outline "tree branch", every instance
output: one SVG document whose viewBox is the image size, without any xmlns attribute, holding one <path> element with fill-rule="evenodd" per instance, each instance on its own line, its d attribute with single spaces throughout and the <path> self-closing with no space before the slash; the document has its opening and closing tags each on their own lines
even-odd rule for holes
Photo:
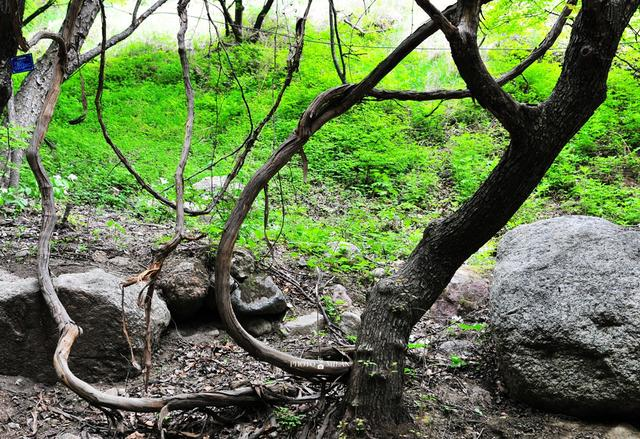
<svg viewBox="0 0 640 439">
<path fill-rule="evenodd" d="M 46 3 L 37 9 L 35 11 L 22 21 L 22 26 L 24 27 L 25 26 L 40 15 L 48 10 L 51 6 L 55 4 L 55 0 L 48 0 Z"/>
<path fill-rule="evenodd" d="M 561 34 L 565 24 L 572 11 L 572 7 L 568 6 L 562 10 L 553 26 L 540 44 L 523 60 L 517 65 L 507 72 L 495 80 L 498 85 L 503 86 L 525 72 L 533 63 L 542 58 L 555 43 Z M 472 97 L 471 90 L 441 90 L 425 91 L 399 90 L 373 89 L 368 95 L 378 100 L 387 100 L 392 99 L 404 101 L 421 101 L 444 100 L 460 99 Z"/>
<path fill-rule="evenodd" d="M 130 36 L 140 25 L 160 7 L 168 1 L 166 0 L 157 0 L 154 4 L 149 7 L 146 11 L 137 18 L 136 16 L 139 3 L 137 2 L 134 8 L 133 17 L 131 25 L 119 33 L 108 39 L 105 46 L 107 50 Z M 102 44 L 100 44 L 95 47 L 81 54 L 77 63 L 72 63 L 69 68 L 69 75 L 86 63 L 93 59 L 101 53 Z"/>
<path fill-rule="evenodd" d="M 278 350 L 256 339 L 246 332 L 235 316 L 230 298 L 229 284 L 221 279 L 228 279 L 234 246 L 241 226 L 257 196 L 277 173 L 297 153 L 301 151 L 311 136 L 330 120 L 344 113 L 358 103 L 391 71 L 410 53 L 439 29 L 432 20 L 421 26 L 403 41 L 399 44 L 397 48 L 372 70 L 370 74 L 357 85 L 342 85 L 321 93 L 308 107 L 301 117 L 297 128 L 269 159 L 253 176 L 245 187 L 229 217 L 221 237 L 215 261 L 215 287 L 217 308 L 230 336 L 251 355 L 296 375 L 314 377 L 319 375 L 343 377 L 351 368 L 351 362 L 332 362 L 304 359 Z M 452 17 L 456 8 L 452 6 L 443 11 L 445 16 Z"/>
<path fill-rule="evenodd" d="M 524 106 L 519 103 L 497 83 L 488 71 L 481 57 L 477 42 L 477 32 L 480 10 L 483 0 L 467 0 L 459 2 L 460 21 L 455 31 L 451 28 L 452 24 L 444 19 L 441 13 L 427 0 L 415 0 L 423 8 L 442 30 L 450 44 L 452 56 L 460 74 L 470 90 L 473 97 L 485 108 L 492 113 L 511 134 L 516 133 L 523 129 L 529 119 L 529 115 Z"/>
</svg>

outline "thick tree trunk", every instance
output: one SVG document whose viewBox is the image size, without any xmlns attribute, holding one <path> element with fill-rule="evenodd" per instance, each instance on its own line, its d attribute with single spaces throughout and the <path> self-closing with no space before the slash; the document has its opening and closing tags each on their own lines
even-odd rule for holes
<svg viewBox="0 0 640 439">
<path fill-rule="evenodd" d="M 15 112 L 15 119 L 12 123 L 30 131 L 35 125 L 37 119 L 42 110 L 43 103 L 50 87 L 54 71 L 54 66 L 57 56 L 57 46 L 54 42 L 36 63 L 34 70 L 30 72 L 21 85 L 14 98 Z M 85 0 L 75 25 L 71 47 L 68 48 L 68 59 L 67 74 L 77 69 L 78 52 L 82 46 L 99 10 L 99 0 Z M 24 149 L 16 149 L 11 152 L 12 167 L 8 181 L 9 187 L 17 187 L 20 179 L 20 168 L 24 155 Z M 63 22 L 62 29 L 65 26 Z"/>
<path fill-rule="evenodd" d="M 583 125 L 605 99 L 607 75 L 622 33 L 640 2 L 634 0 L 625 3 L 584 1 L 582 9 L 575 21 L 561 76 L 549 99 L 538 107 L 526 107 L 518 117 L 523 118 L 524 128 L 512 133 L 512 140 L 500 162 L 472 198 L 453 214 L 428 226 L 420 243 L 401 270 L 391 277 L 383 280 L 371 290 L 363 317 L 347 397 L 346 420 L 364 419 L 366 426 L 375 437 L 392 437 L 395 425 L 407 419 L 401 405 L 404 361 L 409 334 L 412 328 L 436 300 L 461 264 L 502 228 L 533 191 L 564 146 Z"/>
<path fill-rule="evenodd" d="M 1 116 L 11 96 L 11 76 L 10 59 L 16 55 L 18 47 L 18 35 L 16 35 L 15 23 L 17 18 L 21 21 L 24 10 L 24 0 L 2 0 L 0 3 L 0 103 L 0 114 Z"/>
</svg>

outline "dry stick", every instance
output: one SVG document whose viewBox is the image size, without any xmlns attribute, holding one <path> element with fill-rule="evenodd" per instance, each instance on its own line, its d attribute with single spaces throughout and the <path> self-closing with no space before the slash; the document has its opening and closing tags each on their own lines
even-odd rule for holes
<svg viewBox="0 0 640 439">
<path fill-rule="evenodd" d="M 302 149 L 312 134 L 319 130 L 325 123 L 342 114 L 373 92 L 375 86 L 412 51 L 427 38 L 435 33 L 440 27 L 432 20 L 421 26 L 407 38 L 360 83 L 356 85 L 342 85 L 320 94 L 305 111 L 296 130 L 255 174 L 246 186 L 236 204 L 225 226 L 218 248 L 215 267 L 216 277 L 216 303 L 222 319 L 226 325 L 229 334 L 239 345 L 256 358 L 270 363 L 286 371 L 300 376 L 313 377 L 320 375 L 338 376 L 348 373 L 351 362 L 329 362 L 305 359 L 280 351 L 257 340 L 244 330 L 238 321 L 231 304 L 229 287 L 223 280 L 229 277 L 232 253 L 239 230 L 258 194 L 281 168 L 290 161 L 294 154 Z M 512 71 L 517 72 L 532 63 L 534 57 L 541 57 L 560 32 L 568 14 L 564 14 L 539 49 Z M 449 20 L 455 19 L 457 7 L 451 6 L 442 11 L 442 16 Z M 445 99 L 450 97 L 444 96 L 437 99 Z"/>
<path fill-rule="evenodd" d="M 185 124 L 185 131 L 181 155 L 175 174 L 176 202 L 176 225 L 173 239 L 162 247 L 154 259 L 153 265 L 158 267 L 157 271 L 153 274 L 149 283 L 149 288 L 145 298 L 145 317 L 146 329 L 144 357 L 145 361 L 144 376 L 145 391 L 147 389 L 152 365 L 152 346 L 151 313 L 152 300 L 155 289 L 155 282 L 161 270 L 166 257 L 179 245 L 186 233 L 184 215 L 184 185 L 183 176 L 190 152 L 195 114 L 194 107 L 194 94 L 190 78 L 188 56 L 185 41 L 185 36 L 188 26 L 187 8 L 190 0 L 179 0 L 177 8 L 180 21 L 180 26 L 178 34 L 178 51 L 182 69 L 183 82 L 185 87 L 187 110 L 187 118 Z M 106 35 L 106 25 L 103 19 L 103 39 Z"/>
</svg>

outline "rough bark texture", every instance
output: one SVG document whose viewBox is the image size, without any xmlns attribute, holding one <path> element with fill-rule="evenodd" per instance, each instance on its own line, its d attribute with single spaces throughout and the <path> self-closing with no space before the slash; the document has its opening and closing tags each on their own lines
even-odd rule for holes
<svg viewBox="0 0 640 439">
<path fill-rule="evenodd" d="M 28 129 L 32 128 L 42 110 L 42 106 L 50 86 L 54 73 L 54 68 L 57 58 L 57 44 L 53 43 L 48 49 L 44 55 L 36 62 L 34 70 L 28 74 L 14 97 L 16 114 L 15 124 Z M 71 63 L 67 69 L 67 74 L 74 69 L 74 61 L 78 59 L 77 53 L 82 46 L 99 10 L 99 2 L 95 0 L 84 0 L 72 33 L 73 37 L 68 48 L 68 58 Z M 18 186 L 20 177 L 20 165 L 23 159 L 24 149 L 17 149 L 11 152 L 11 161 L 14 165 L 9 178 L 9 186 L 14 187 Z M 61 29 L 65 28 L 64 22 Z"/>
<path fill-rule="evenodd" d="M 9 60 L 16 55 L 18 47 L 18 36 L 16 33 L 15 25 L 16 19 L 21 20 L 24 10 L 24 1 L 20 0 L 2 0 L 0 3 L 0 43 L 0 82 L 0 115 L 2 114 L 11 96 L 11 72 Z"/>
<path fill-rule="evenodd" d="M 640 1 L 583 1 L 583 6 L 574 23 L 561 75 L 555 88 L 548 100 L 538 106 L 525 106 L 516 102 L 509 96 L 495 89 L 495 82 L 484 74 L 482 62 L 476 53 L 475 31 L 469 34 L 463 8 L 459 35 L 449 38 L 454 59 L 463 78 L 474 96 L 505 125 L 511 135 L 511 142 L 498 165 L 472 198 L 453 214 L 428 226 L 421 241 L 402 269 L 395 275 L 380 282 L 372 290 L 365 310 L 349 386 L 347 418 L 365 418 L 367 426 L 385 437 L 384 427 L 404 421 L 401 407 L 404 359 L 410 330 L 436 300 L 460 265 L 505 225 L 534 189 L 563 147 L 582 126 L 605 99 L 607 75 L 621 35 Z M 474 37 L 473 46 L 467 39 Z"/>
</svg>

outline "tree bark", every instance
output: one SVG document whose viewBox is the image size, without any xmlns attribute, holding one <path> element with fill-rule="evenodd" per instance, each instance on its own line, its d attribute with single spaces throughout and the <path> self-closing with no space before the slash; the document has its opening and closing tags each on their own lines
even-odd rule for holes
<svg viewBox="0 0 640 439">
<path fill-rule="evenodd" d="M 21 21 L 24 10 L 24 0 L 3 0 L 0 4 L 0 40 L 2 43 L 0 45 L 0 114 L 1 116 L 12 94 L 10 59 L 16 55 L 19 41 L 15 26 L 16 22 Z"/>
<path fill-rule="evenodd" d="M 622 2 L 585 0 L 574 24 L 561 75 L 551 96 L 539 106 L 527 106 L 516 116 L 521 126 L 510 125 L 511 142 L 498 165 L 474 195 L 459 210 L 445 218 L 431 223 L 426 229 L 422 240 L 398 273 L 381 281 L 371 290 L 364 313 L 348 390 L 345 419 L 363 418 L 367 427 L 379 437 L 393 437 L 392 428 L 408 418 L 402 408 L 403 372 L 407 343 L 412 328 L 437 299 L 459 266 L 502 228 L 533 191 L 564 146 L 585 123 L 606 97 L 606 81 L 621 35 L 639 4 L 640 0 Z M 476 59 L 453 55 L 461 73 L 472 93 L 482 87 L 480 94 L 488 92 L 485 84 L 477 81 L 477 66 L 460 65 L 469 62 L 478 63 Z M 494 99 L 489 96 L 488 101 L 479 100 L 485 108 L 504 102 L 504 95 Z M 510 117 L 499 113 L 498 118 Z"/>
<path fill-rule="evenodd" d="M 243 24 L 243 20 L 244 6 L 242 0 L 235 0 L 235 7 L 234 22 L 233 26 L 237 31 L 234 35 L 239 35 L 241 40 L 244 33 Z"/>
<path fill-rule="evenodd" d="M 14 96 L 15 114 L 15 124 L 29 130 L 34 127 L 38 117 L 42 110 L 42 106 L 49 89 L 54 73 L 54 68 L 57 57 L 57 46 L 54 42 L 36 63 L 33 70 L 27 76 Z M 99 0 L 84 0 L 74 27 L 72 40 L 68 52 L 68 58 L 71 62 L 77 59 L 77 54 L 82 46 L 99 10 Z M 14 149 L 11 153 L 12 169 L 11 167 L 8 183 L 9 187 L 18 187 L 20 178 L 20 168 L 25 153 L 24 149 Z M 65 29 L 65 23 L 63 23 L 61 29 Z"/>
<path fill-rule="evenodd" d="M 254 26 L 253 25 L 254 30 L 258 31 L 261 29 L 265 19 L 272 6 L 273 6 L 274 0 L 266 0 L 266 1 L 263 7 L 256 18 Z"/>
</svg>

